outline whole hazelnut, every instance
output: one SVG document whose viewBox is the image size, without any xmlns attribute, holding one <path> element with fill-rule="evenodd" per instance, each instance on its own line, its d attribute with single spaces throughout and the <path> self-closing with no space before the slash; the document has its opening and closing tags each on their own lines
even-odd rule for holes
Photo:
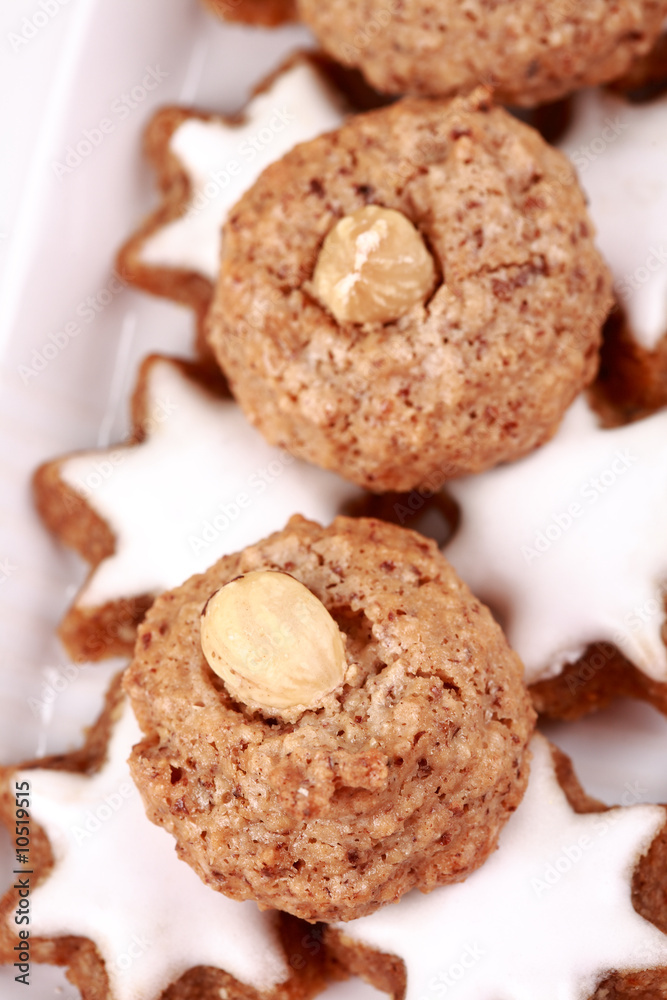
<svg viewBox="0 0 667 1000">
<path fill-rule="evenodd" d="M 416 227 L 400 212 L 372 204 L 341 218 L 326 236 L 318 257 L 312 281 L 312 289 L 315 296 L 332 314 L 339 323 L 391 322 L 399 318 L 417 304 L 425 302 L 433 290 L 436 282 L 436 271 L 433 259 Z"/>
</svg>

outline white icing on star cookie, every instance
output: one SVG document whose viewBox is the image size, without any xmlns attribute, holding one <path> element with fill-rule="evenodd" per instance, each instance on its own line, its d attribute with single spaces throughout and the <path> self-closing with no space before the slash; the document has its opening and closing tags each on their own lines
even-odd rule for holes
<svg viewBox="0 0 667 1000">
<path fill-rule="evenodd" d="M 232 400 L 213 397 L 184 375 L 176 363 L 160 358 L 149 368 L 147 394 L 149 429 L 147 440 L 136 446 L 83 453 L 62 461 L 58 475 L 109 524 L 116 535 L 116 553 L 101 562 L 77 598 L 78 607 L 91 607 L 144 594 L 155 595 L 179 585 L 195 573 L 204 571 L 222 556 L 242 549 L 283 526 L 295 512 L 327 525 L 347 502 L 362 495 L 360 490 L 334 474 L 301 461 L 267 444 Z"/>
<path fill-rule="evenodd" d="M 190 968 L 200 965 L 217 967 L 258 990 L 270 990 L 286 980 L 289 974 L 277 931 L 275 914 L 261 913 L 254 903 L 233 901 L 207 887 L 189 867 L 177 858 L 172 838 L 147 820 L 139 794 L 131 780 L 127 761 L 132 747 L 142 736 L 128 702 L 109 741 L 107 762 L 94 776 L 40 769 L 21 771 L 16 779 L 30 782 L 31 817 L 46 830 L 56 861 L 49 876 L 31 892 L 31 934 L 43 936 L 79 935 L 93 940 L 104 961 L 114 1000 L 157 1000 L 163 989 Z"/>
<path fill-rule="evenodd" d="M 155 231 L 143 244 L 140 253 L 142 263 L 197 272 L 213 281 L 217 278 L 221 246 L 221 228 L 230 209 L 252 185 L 267 166 L 279 159 L 296 145 L 339 127 L 343 119 L 343 101 L 321 73 L 309 62 L 302 60 L 277 77 L 268 89 L 254 97 L 248 105 L 241 124 L 229 124 L 219 120 L 188 119 L 176 129 L 170 141 L 170 150 L 178 159 L 189 176 L 192 192 L 189 208 L 185 214 Z"/>
<path fill-rule="evenodd" d="M 451 992 L 459 1000 L 575 1000 L 591 995 L 599 979 L 613 970 L 637 970 L 667 965 L 667 936 L 635 912 L 631 900 L 631 877 L 636 864 L 666 820 L 664 807 L 642 805 L 599 813 L 575 814 L 557 780 L 548 743 L 538 734 L 530 744 L 534 755 L 526 796 L 501 832 L 497 851 L 464 882 L 437 889 L 425 896 L 415 891 L 366 918 L 335 926 L 354 941 L 403 959 L 407 974 L 407 1000 L 438 1000 Z"/>
<path fill-rule="evenodd" d="M 667 330 L 667 95 L 646 103 L 634 104 L 603 90 L 589 89 L 575 94 L 573 123 L 558 145 L 573 161 L 589 202 L 589 211 L 597 230 L 597 242 L 613 273 L 615 289 L 627 312 L 631 329 L 638 343 L 648 350 L 653 350 Z"/>
<path fill-rule="evenodd" d="M 667 650 L 661 636 L 667 571 L 667 410 L 635 423 L 611 430 L 602 429 L 583 396 L 571 406 L 555 439 L 522 460 L 448 484 L 448 489 L 462 508 L 461 526 L 444 553 L 476 595 L 500 613 L 508 639 L 525 664 L 528 684 L 559 674 L 567 662 L 575 662 L 591 642 L 610 641 L 648 677 L 667 683 Z"/>
</svg>

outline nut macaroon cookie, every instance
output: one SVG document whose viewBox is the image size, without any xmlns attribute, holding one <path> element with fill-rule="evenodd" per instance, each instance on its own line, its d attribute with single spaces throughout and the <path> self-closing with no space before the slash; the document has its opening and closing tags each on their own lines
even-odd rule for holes
<svg viewBox="0 0 667 1000">
<path fill-rule="evenodd" d="M 487 609 L 475 599 L 431 541 L 411 531 L 373 519 L 337 518 L 328 529 L 296 516 L 285 529 L 215 565 L 157 600 L 140 629 L 135 655 L 123 679 L 145 738 L 134 749 L 129 764 L 150 819 L 174 834 L 178 852 L 210 886 L 238 900 L 250 899 L 312 921 L 348 920 L 370 913 L 416 887 L 427 893 L 436 886 L 465 879 L 496 847 L 499 832 L 522 798 L 526 783 L 534 715 L 522 681 L 522 666 Z"/>
<path fill-rule="evenodd" d="M 482 88 L 468 98 L 451 101 L 410 99 L 349 119 L 340 129 L 297 147 L 267 169 L 230 212 L 225 230 L 221 270 L 208 322 L 208 340 L 245 414 L 270 442 L 375 492 L 404 491 L 426 485 L 433 489 L 448 479 L 518 458 L 550 439 L 570 402 L 596 375 L 601 327 L 611 303 L 610 276 L 597 250 L 583 195 L 569 161 L 530 128 L 491 103 Z"/>
<path fill-rule="evenodd" d="M 657 39 L 667 13 L 667 0 L 550 0 L 514 0 L 490 4 L 481 0 L 383 0 L 297 0 L 300 16 L 313 31 L 326 51 L 342 64 L 360 68 L 371 85 L 386 93 L 441 96 L 469 91 L 479 83 L 490 84 L 501 101 L 526 106 L 553 101 L 584 86 L 613 80 L 627 72 L 634 60 L 646 54 Z"/>
</svg>

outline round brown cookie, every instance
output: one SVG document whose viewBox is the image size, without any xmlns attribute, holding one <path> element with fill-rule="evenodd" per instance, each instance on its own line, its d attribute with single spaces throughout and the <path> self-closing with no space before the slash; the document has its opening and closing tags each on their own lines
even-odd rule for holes
<svg viewBox="0 0 667 1000">
<path fill-rule="evenodd" d="M 441 96 L 468 91 L 480 83 L 492 86 L 501 100 L 526 106 L 553 100 L 583 86 L 608 81 L 623 74 L 636 58 L 645 54 L 657 38 L 667 11 L 666 0 L 634 0 L 618 3 L 611 0 L 589 0 L 584 4 L 566 0 L 548 3 L 543 0 L 516 0 L 489 5 L 479 0 L 464 3 L 457 0 L 332 0 L 324 4 L 315 0 L 298 0 L 298 12 L 318 37 L 323 47 L 341 63 L 360 67 L 372 85 L 388 93 Z"/>
<path fill-rule="evenodd" d="M 210 343 L 246 415 L 271 442 L 377 492 L 409 490 L 426 482 L 433 488 L 449 478 L 519 457 L 549 439 L 576 393 L 594 378 L 601 326 L 610 304 L 609 274 L 593 243 L 593 230 L 571 165 L 533 130 L 489 103 L 484 90 L 450 102 L 409 99 L 353 118 L 339 130 L 298 147 L 268 169 L 237 204 L 226 223 L 221 274 L 208 320 Z M 418 301 L 394 322 L 339 323 L 315 297 L 312 280 L 324 238 L 341 219 L 368 205 L 394 210 L 410 221 L 434 258 L 437 285 L 427 302 Z"/>
<path fill-rule="evenodd" d="M 521 799 L 528 774 L 526 747 L 535 721 L 521 678 L 522 666 L 489 614 L 462 584 L 432 542 L 408 530 L 373 520 L 337 518 L 328 529 L 296 516 L 283 531 L 228 558 L 157 600 L 140 631 L 135 656 L 124 681 L 145 737 L 132 753 L 131 768 L 151 819 L 175 834 L 178 852 L 209 885 L 237 899 L 254 899 L 310 920 L 352 919 L 394 901 L 416 885 L 424 891 L 468 876 L 495 848 L 499 831 Z M 241 574 L 267 569 L 285 571 L 306 586 L 325 606 L 346 638 L 345 682 L 291 724 L 251 710 L 233 698 L 205 661 L 200 642 L 200 616 L 212 593 Z"/>
</svg>

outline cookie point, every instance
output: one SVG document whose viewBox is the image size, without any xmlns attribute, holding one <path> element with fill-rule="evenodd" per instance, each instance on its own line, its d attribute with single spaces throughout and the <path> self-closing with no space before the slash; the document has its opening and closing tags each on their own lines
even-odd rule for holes
<svg viewBox="0 0 667 1000">
<path fill-rule="evenodd" d="M 276 571 L 253 571 L 228 583 L 209 598 L 201 614 L 201 644 L 205 659 L 211 668 L 224 682 L 231 695 L 249 707 L 291 720 L 305 710 L 318 707 L 324 698 L 342 683 L 346 669 L 344 638 L 327 609 L 310 590 L 290 575 Z"/>
<path fill-rule="evenodd" d="M 398 319 L 415 305 L 426 300 L 435 287 L 436 273 L 434 262 L 418 230 L 401 212 L 370 204 L 341 218 L 326 236 L 317 261 L 313 278 L 313 293 L 339 323 L 391 322 Z"/>
</svg>

